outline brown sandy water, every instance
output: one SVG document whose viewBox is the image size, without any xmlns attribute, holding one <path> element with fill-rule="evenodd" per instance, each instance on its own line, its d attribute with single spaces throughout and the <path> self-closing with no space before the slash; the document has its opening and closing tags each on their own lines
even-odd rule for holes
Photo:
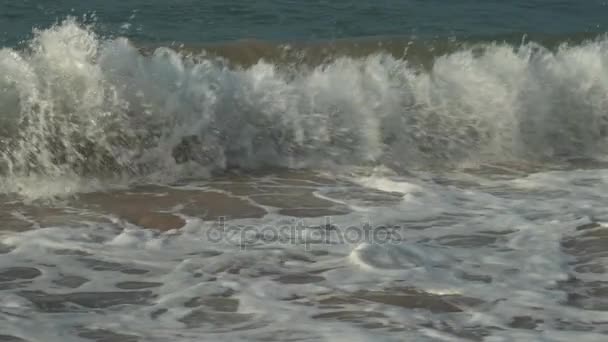
<svg viewBox="0 0 608 342">
<path fill-rule="evenodd" d="M 555 282 L 538 281 L 526 264 L 505 264 L 501 254 L 517 253 L 519 234 L 530 228 L 514 222 L 499 224 L 511 213 L 546 226 L 547 209 L 538 207 L 518 214 L 522 198 L 545 199 L 552 194 L 549 190 L 507 188 L 504 183 L 483 182 L 479 177 L 432 176 L 435 180 L 423 190 L 419 181 L 410 193 L 349 179 L 338 179 L 309 172 L 283 172 L 261 175 L 233 175 L 169 186 L 149 185 L 81 194 L 49 202 L 25 203 L 6 197 L 1 205 L 0 250 L 0 289 L 6 300 L 0 303 L 0 326 L 12 328 L 0 336 L 0 341 L 39 341 L 41 334 L 28 330 L 26 321 L 41 323 L 42 330 L 68 322 L 72 336 L 95 341 L 146 341 L 167 338 L 194 339 L 205 336 L 224 338 L 246 336 L 246 340 L 332 340 L 333 334 L 357 331 L 365 336 L 411 336 L 415 339 L 482 341 L 492 336 L 537 336 L 550 329 L 557 336 L 573 331 L 608 333 L 608 322 L 598 315 L 596 320 L 576 315 L 608 312 L 608 282 L 606 278 L 607 236 L 605 226 L 594 219 L 565 228 L 556 239 L 556 254 L 564 259 Z M 211 240 L 208 234 L 220 221 L 227 225 L 277 225 L 288 221 L 302 221 L 308 233 L 323 233 L 322 238 L 303 241 L 292 237 L 287 244 L 258 238 Z M 357 220 L 362 209 L 386 214 L 386 224 L 393 224 L 401 240 L 385 244 L 337 239 L 345 222 Z M 452 210 L 423 193 L 447 187 L 451 190 L 441 196 L 462 196 Z M 465 196 L 472 192 L 503 198 L 493 203 Z M 521 179 L 521 173 L 504 171 L 500 179 Z M 127 317 L 142 319 L 137 323 L 118 323 Z M 497 205 L 506 199 L 513 207 Z M 531 303 L 520 302 L 534 293 Z M 293 317 L 290 325 L 280 317 Z M 552 300 L 538 299 L 545 295 L 553 295 Z M 410 212 L 403 203 L 416 207 Z M 535 234 L 523 239 L 537 239 Z"/>
</svg>

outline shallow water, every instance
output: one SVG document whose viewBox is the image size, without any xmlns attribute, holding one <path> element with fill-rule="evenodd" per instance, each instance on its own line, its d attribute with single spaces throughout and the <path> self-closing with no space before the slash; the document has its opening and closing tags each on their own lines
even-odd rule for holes
<svg viewBox="0 0 608 342">
<path fill-rule="evenodd" d="M 0 293 L 0 341 L 378 341 L 604 341 L 608 332 L 607 228 L 608 40 L 604 34 L 605 4 L 599 1 L 509 2 L 432 1 L 318 2 L 265 1 L 248 4 L 178 1 L 102 3 L 28 1 L 0 5 Z"/>
<path fill-rule="evenodd" d="M 333 177 L 307 172 L 282 171 L 260 176 L 228 176 L 215 180 L 191 181 L 184 185 L 147 187 L 84 194 L 65 202 L 46 205 L 5 204 L 3 212 L 6 217 L 0 239 L 0 287 L 3 291 L 0 327 L 4 335 L 28 341 L 76 339 L 107 341 L 198 340 L 205 336 L 219 340 L 330 340 L 353 339 L 477 341 L 536 340 L 569 341 L 574 336 L 583 341 L 601 341 L 607 332 L 605 221 L 608 217 L 605 207 L 608 174 L 602 169 L 524 173 L 503 171 L 501 177 L 488 177 L 478 172 L 400 176 Z"/>
</svg>

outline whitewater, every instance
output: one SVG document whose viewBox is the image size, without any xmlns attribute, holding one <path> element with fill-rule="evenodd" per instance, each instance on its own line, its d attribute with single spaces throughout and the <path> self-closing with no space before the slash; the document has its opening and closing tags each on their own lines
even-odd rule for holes
<svg viewBox="0 0 608 342">
<path fill-rule="evenodd" d="M 603 36 L 554 44 L 526 39 L 465 42 L 422 49 L 417 42 L 394 40 L 387 46 L 376 40 L 346 42 L 347 49 L 324 46 L 246 41 L 229 46 L 146 45 L 123 37 L 98 35 L 93 27 L 71 19 L 35 31 L 32 39 L 0 50 L 0 341 L 443 341 L 604 341 L 608 332 L 607 225 L 608 39 Z"/>
<path fill-rule="evenodd" d="M 192 174 L 199 176 L 228 168 L 301 167 L 321 168 L 336 165 L 383 165 L 398 169 L 516 161 L 559 161 L 570 158 L 601 158 L 605 148 L 608 72 L 606 68 L 608 43 L 602 38 L 572 46 L 563 45 L 552 51 L 532 42 L 514 46 L 494 42 L 435 57 L 429 71 L 380 51 L 358 59 L 342 56 L 315 66 L 279 65 L 261 60 L 248 67 L 233 66 L 220 58 L 211 58 L 161 47 L 146 55 L 125 38 L 101 39 L 90 29 L 70 20 L 46 30 L 38 31 L 22 50 L 3 48 L 0 53 L 2 121 L 2 168 L 7 180 L 6 192 L 27 191 L 20 180 L 37 176 L 74 179 L 80 177 L 127 177 L 132 180 L 160 178 L 166 181 Z"/>
</svg>

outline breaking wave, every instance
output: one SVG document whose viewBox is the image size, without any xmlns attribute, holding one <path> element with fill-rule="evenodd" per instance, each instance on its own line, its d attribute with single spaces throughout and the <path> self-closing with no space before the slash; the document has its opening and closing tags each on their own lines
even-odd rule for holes
<svg viewBox="0 0 608 342">
<path fill-rule="evenodd" d="M 25 192 L 23 180 L 34 178 L 52 183 L 58 179 L 127 179 L 131 181 L 172 181 L 186 177 L 200 177 L 229 168 L 255 169 L 264 167 L 321 168 L 337 165 L 381 165 L 396 169 L 457 166 L 466 163 L 528 160 L 543 161 L 565 158 L 600 157 L 605 154 L 608 123 L 608 39 L 600 38 L 548 48 L 534 42 L 516 44 L 489 42 L 435 52 L 427 66 L 412 62 L 408 55 L 398 56 L 379 47 L 359 54 L 335 54 L 313 63 L 279 63 L 269 58 L 249 58 L 249 63 L 238 65 L 225 58 L 162 46 L 145 52 L 124 38 L 105 39 L 71 19 L 53 27 L 37 31 L 24 49 L 4 48 L 0 50 L 0 166 L 5 192 Z"/>
</svg>

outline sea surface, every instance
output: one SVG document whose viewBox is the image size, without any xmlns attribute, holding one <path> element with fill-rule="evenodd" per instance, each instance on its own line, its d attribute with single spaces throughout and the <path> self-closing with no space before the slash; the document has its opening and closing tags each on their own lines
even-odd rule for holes
<svg viewBox="0 0 608 342">
<path fill-rule="evenodd" d="M 157 1 L 24 1 L 0 2 L 0 342 L 291 341 L 607 341 L 608 332 L 608 3 L 601 1 L 477 1 L 467 0 L 287 1 Z"/>
</svg>

